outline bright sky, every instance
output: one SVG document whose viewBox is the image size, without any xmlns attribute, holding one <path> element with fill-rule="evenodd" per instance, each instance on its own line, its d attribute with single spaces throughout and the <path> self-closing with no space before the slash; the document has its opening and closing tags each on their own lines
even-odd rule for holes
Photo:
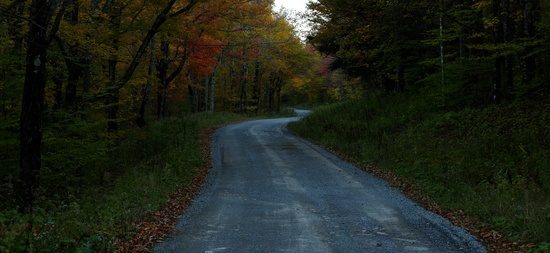
<svg viewBox="0 0 550 253">
<path fill-rule="evenodd" d="M 275 0 L 275 8 L 274 8 L 276 11 L 280 9 L 281 6 L 283 6 L 288 9 L 291 10 L 301 11 L 302 12 L 306 10 L 306 5 L 308 1 L 309 0 Z"/>
<path fill-rule="evenodd" d="M 280 11 L 281 7 L 283 7 L 292 13 L 293 12 L 305 12 L 307 8 L 307 2 L 310 0 L 274 0 L 274 4 L 275 2 L 274 11 Z M 305 20 L 298 17 L 298 21 L 296 19 L 294 25 L 297 26 L 298 33 L 300 38 L 301 37 L 304 41 L 307 33 L 310 29 L 309 28 L 305 22 Z"/>
</svg>

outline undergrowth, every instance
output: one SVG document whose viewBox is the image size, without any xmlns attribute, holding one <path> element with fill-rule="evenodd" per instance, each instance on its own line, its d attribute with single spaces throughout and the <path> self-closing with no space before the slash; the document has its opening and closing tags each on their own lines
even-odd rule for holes
<svg viewBox="0 0 550 253">
<path fill-rule="evenodd" d="M 550 103 L 543 101 L 520 101 L 506 105 L 450 110 L 439 105 L 428 98 L 412 92 L 393 96 L 372 95 L 362 100 L 351 101 L 320 107 L 304 120 L 289 124 L 290 130 L 301 136 L 343 152 L 355 158 L 397 173 L 416 182 L 431 198 L 445 207 L 459 209 L 497 228 L 513 240 L 540 243 L 539 248 L 546 246 L 550 236 L 550 143 Z"/>
<path fill-rule="evenodd" d="M 185 186 L 192 177 L 196 168 L 203 163 L 201 149 L 198 145 L 198 134 L 201 128 L 223 123 L 239 121 L 250 118 L 238 115 L 221 113 L 213 115 L 197 115 L 166 119 L 152 122 L 144 129 L 131 128 L 115 134 L 97 134 L 96 125 L 69 117 L 64 122 L 63 115 L 56 115 L 58 123 L 48 125 L 44 134 L 43 165 L 40 173 L 41 183 L 31 215 L 24 215 L 17 213 L 15 203 L 15 179 L 18 173 L 17 160 L 16 136 L 11 129 L 5 128 L 0 129 L 3 166 L 0 170 L 1 181 L 0 190 L 0 252 L 105 252 L 113 249 L 113 243 L 116 238 L 130 237 L 134 231 L 133 223 L 165 203 L 169 194 L 179 187 Z"/>
</svg>

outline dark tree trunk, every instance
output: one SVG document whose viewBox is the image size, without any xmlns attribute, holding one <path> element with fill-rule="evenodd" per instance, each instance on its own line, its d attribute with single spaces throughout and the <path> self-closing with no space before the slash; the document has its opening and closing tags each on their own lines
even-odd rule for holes
<svg viewBox="0 0 550 253">
<path fill-rule="evenodd" d="M 382 76 L 383 84 L 384 88 L 387 94 L 390 94 L 394 92 L 395 91 L 396 83 L 395 81 L 388 77 L 384 76 L 383 78 Z"/>
<path fill-rule="evenodd" d="M 164 117 L 166 113 L 167 91 L 168 85 L 167 75 L 168 71 L 169 44 L 168 42 L 163 40 L 161 43 L 161 49 L 162 57 L 159 61 L 157 68 L 157 76 L 159 80 L 159 84 L 157 90 L 157 117 Z"/>
<path fill-rule="evenodd" d="M 177 0 L 170 0 L 165 6 L 163 10 L 156 17 L 150 29 L 148 30 L 139 47 L 128 67 L 120 79 L 115 83 L 111 85 L 112 94 L 108 96 L 113 98 L 109 102 L 114 102 L 118 103 L 119 97 L 118 98 L 119 91 L 131 78 L 139 65 L 143 55 L 152 39 L 169 17 L 173 17 L 187 13 L 198 3 L 198 0 L 191 0 L 186 6 L 171 14 L 169 13 Z M 109 131 L 115 131 L 118 129 L 118 122 L 116 124 L 118 108 L 118 104 L 109 107 L 108 118 L 109 116 Z M 118 16 L 120 20 L 120 15 L 118 15 Z"/>
<path fill-rule="evenodd" d="M 56 110 L 61 109 L 63 106 L 63 83 L 64 75 L 58 71 L 51 75 L 51 79 L 55 86 L 54 95 L 54 102 L 53 109 Z M 54 68 L 60 67 L 58 65 L 55 61 L 51 64 L 55 66 Z"/>
<path fill-rule="evenodd" d="M 145 115 L 150 98 L 150 94 L 152 89 L 153 83 L 150 79 L 148 79 L 143 90 L 142 97 L 142 99 L 140 107 L 136 121 L 136 124 L 140 127 L 144 127 L 146 124 Z M 150 47 L 150 60 L 148 70 L 148 76 L 151 78 L 154 74 L 154 67 L 156 59 L 155 58 L 155 50 L 156 48 L 154 38 L 153 40 Z"/>
<path fill-rule="evenodd" d="M 118 131 L 118 111 L 119 107 L 118 103 L 119 99 L 119 89 L 117 81 L 118 49 L 119 51 L 119 35 L 118 35 L 121 25 L 121 20 L 122 8 L 118 6 L 113 2 L 110 7 L 109 13 L 110 17 L 110 27 L 114 34 L 113 33 L 112 44 L 113 42 L 112 50 L 108 64 L 109 86 L 107 92 L 106 100 L 108 121 L 108 132 L 114 132 Z"/>
<path fill-rule="evenodd" d="M 84 60 L 79 59 L 80 57 L 80 53 L 78 49 L 77 50 L 78 45 L 74 45 L 69 47 L 68 56 L 66 56 L 66 62 L 68 70 L 68 75 L 65 98 L 65 108 L 71 111 L 75 110 L 77 99 L 77 88 L 82 76 L 83 72 L 83 64 Z M 72 8 L 70 12 L 69 23 L 74 26 L 78 24 L 79 20 L 79 5 L 78 0 L 71 0 Z"/>
<path fill-rule="evenodd" d="M 406 87 L 406 83 L 404 73 L 404 68 L 401 64 L 397 66 L 396 75 L 397 73 L 397 79 L 396 86 L 397 92 L 404 92 Z"/>
<path fill-rule="evenodd" d="M 246 92 L 246 77 L 248 74 L 248 70 L 249 72 L 248 66 L 244 65 L 243 65 L 241 69 L 240 81 L 239 92 L 239 113 L 244 113 L 246 108 L 247 95 Z"/>
<path fill-rule="evenodd" d="M 280 112 L 281 104 L 281 95 L 282 85 L 282 81 L 280 81 L 279 84 L 276 89 L 276 98 L 277 98 L 276 102 L 277 102 L 275 111 L 278 113 Z"/>
<path fill-rule="evenodd" d="M 209 111 L 209 104 L 210 86 L 210 75 L 206 75 L 204 78 L 204 111 Z"/>
<path fill-rule="evenodd" d="M 81 117 L 84 121 L 90 118 L 90 114 L 89 110 L 91 101 L 90 94 L 92 80 L 93 62 L 94 57 L 92 53 L 86 50 L 84 61 L 82 73 L 83 77 L 82 91 L 83 97 L 81 104 Z M 91 13 L 91 27 L 95 29 L 99 25 L 100 19 L 98 13 L 99 4 L 100 0 L 91 0 L 89 4 L 89 13 Z"/>
<path fill-rule="evenodd" d="M 92 61 L 93 57 L 92 54 L 88 53 L 87 54 L 85 62 L 83 69 L 83 85 L 82 90 L 83 98 L 81 106 L 82 114 L 81 113 L 81 118 L 85 120 L 89 119 L 89 110 L 88 112 L 90 102 L 89 93 L 90 93 L 92 76 Z"/>
<path fill-rule="evenodd" d="M 189 100 L 191 105 L 191 109 L 192 113 L 196 113 L 199 112 L 199 102 L 197 93 L 196 89 L 193 88 L 193 79 L 189 73 L 188 74 L 188 88 Z"/>
<path fill-rule="evenodd" d="M 261 93 L 261 78 L 260 63 L 258 60 L 255 65 L 255 70 L 252 95 L 252 100 L 256 102 L 256 106 L 255 110 L 257 114 L 259 110 L 261 103 L 260 95 Z"/>
<path fill-rule="evenodd" d="M 108 121 L 108 132 L 114 132 L 118 131 L 119 126 L 118 125 L 118 115 L 119 104 L 118 106 L 119 98 L 119 90 L 116 86 L 116 75 L 117 63 L 118 61 L 116 56 L 112 56 L 114 57 L 109 60 L 109 77 L 110 81 L 109 86 L 106 103 L 107 107 Z M 115 46 L 117 51 L 119 46 Z"/>
<path fill-rule="evenodd" d="M 536 34 L 536 21 L 537 19 L 536 14 L 538 7 L 538 0 L 523 0 L 523 7 L 524 21 L 523 34 L 522 32 L 523 37 L 529 41 L 534 39 Z M 536 67 L 535 57 L 532 53 L 535 47 L 531 46 L 527 46 L 524 51 L 523 55 L 525 55 L 522 60 L 522 78 L 524 83 L 527 84 L 533 83 L 532 82 L 535 77 Z"/>
<path fill-rule="evenodd" d="M 505 43 L 511 43 L 514 38 L 514 25 L 511 18 L 510 14 L 513 12 L 512 7 L 509 1 L 504 1 L 502 4 L 502 23 L 503 39 Z M 509 95 L 509 98 L 513 98 L 514 88 L 514 74 L 513 67 L 514 61 L 512 55 L 509 54 L 504 57 L 504 65 L 503 63 L 505 82 L 504 80 L 505 86 L 507 90 L 506 94 Z"/>
<path fill-rule="evenodd" d="M 26 67 L 22 101 L 22 105 L 20 121 L 20 179 L 18 187 L 18 198 L 19 212 L 26 213 L 32 212 L 32 207 L 35 197 L 35 191 L 39 184 L 39 173 L 41 165 L 41 152 L 42 130 L 46 81 L 47 79 L 46 67 L 48 46 L 51 44 L 51 37 L 57 31 L 59 23 L 64 11 L 64 7 L 60 10 L 51 29 L 51 36 L 47 34 L 51 19 L 57 7 L 57 3 L 53 3 L 49 1 L 33 0 L 30 7 L 28 41 L 26 59 Z"/>
<path fill-rule="evenodd" d="M 495 104 L 499 104 L 501 100 L 502 78 L 504 58 L 501 54 L 500 50 L 498 48 L 495 53 L 495 59 L 493 63 L 493 85 L 492 89 L 491 102 Z M 498 19 L 493 31 L 494 43 L 497 48 L 504 42 L 502 15 L 501 17 L 502 9 L 501 0 L 493 0 L 493 16 Z"/>
<path fill-rule="evenodd" d="M 73 112 L 76 108 L 77 100 L 77 91 L 78 83 L 80 82 L 83 75 L 83 69 L 81 63 L 77 62 L 73 60 L 68 60 L 69 62 L 67 63 L 68 71 L 67 84 L 65 94 L 65 108 Z M 75 52 L 71 52 L 74 54 Z"/>
</svg>

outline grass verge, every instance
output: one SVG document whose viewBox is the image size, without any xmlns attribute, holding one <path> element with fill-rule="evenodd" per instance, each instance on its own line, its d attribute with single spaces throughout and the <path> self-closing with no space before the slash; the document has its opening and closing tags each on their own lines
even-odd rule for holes
<svg viewBox="0 0 550 253">
<path fill-rule="evenodd" d="M 187 117 L 167 119 L 153 122 L 144 129 L 136 129 L 124 131 L 115 136 L 103 136 L 99 137 L 67 136 L 70 129 L 64 128 L 64 136 L 55 135 L 56 130 L 49 129 L 52 134 L 46 133 L 45 144 L 44 165 L 41 173 L 42 185 L 31 215 L 22 215 L 16 212 L 12 199 L 13 194 L 2 194 L 3 202 L 0 211 L 0 252 L 140 252 L 147 251 L 154 241 L 136 241 L 144 238 L 136 235 L 146 230 L 150 233 L 167 233 L 170 229 L 166 219 L 176 219 L 186 207 L 169 206 L 180 196 L 182 191 L 197 192 L 200 187 L 200 178 L 206 175 L 200 168 L 209 167 L 205 158 L 204 139 L 201 144 L 199 134 L 215 125 L 254 119 L 250 117 L 233 114 L 220 113 L 212 115 L 195 115 Z M 10 180 L 4 180 L 1 190 L 5 193 L 14 190 Z M 168 209 L 170 214 L 158 213 Z M 76 126 L 78 134 L 83 126 Z M 9 170 L 2 173 L 9 174 Z"/>
<path fill-rule="evenodd" d="M 379 175 L 391 175 L 385 178 L 391 180 L 393 174 L 409 183 L 404 190 L 421 196 L 416 199 L 428 199 L 436 203 L 450 215 L 464 213 L 480 222 L 464 224 L 472 233 L 476 233 L 491 251 L 527 251 L 546 250 L 550 236 L 550 171 L 550 104 L 546 102 L 521 101 L 513 104 L 480 108 L 471 108 L 453 111 L 439 107 L 428 98 L 412 93 L 393 96 L 371 96 L 365 99 L 321 107 L 303 121 L 289 124 L 289 129 L 298 135 L 311 140 L 361 163 L 378 166 Z M 539 243 L 536 247 L 528 242 Z"/>
</svg>

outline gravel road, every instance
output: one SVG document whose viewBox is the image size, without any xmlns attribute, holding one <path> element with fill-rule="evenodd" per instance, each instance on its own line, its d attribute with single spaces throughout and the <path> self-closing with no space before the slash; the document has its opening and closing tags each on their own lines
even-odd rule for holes
<svg viewBox="0 0 550 253">
<path fill-rule="evenodd" d="M 462 229 L 454 226 L 441 217 L 422 208 L 383 181 L 362 171 L 314 145 L 288 133 L 284 127 L 289 122 L 300 118 L 290 118 L 253 121 L 228 126 L 216 131 L 213 141 L 213 167 L 201 192 L 181 219 L 170 237 L 156 247 L 153 252 L 373 252 L 486 252 L 484 247 Z"/>
</svg>

